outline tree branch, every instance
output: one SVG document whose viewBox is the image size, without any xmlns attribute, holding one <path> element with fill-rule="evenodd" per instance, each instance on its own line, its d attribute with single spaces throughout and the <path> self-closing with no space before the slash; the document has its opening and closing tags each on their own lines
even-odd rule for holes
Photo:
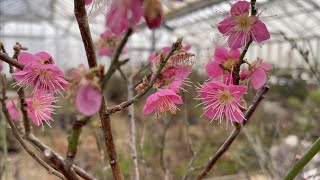
<svg viewBox="0 0 320 180">
<path fill-rule="evenodd" d="M 294 179 L 297 175 L 308 163 L 316 154 L 320 152 L 320 137 L 318 137 L 318 138 L 314 143 L 307 151 L 293 166 L 284 178 L 284 180 L 290 180 Z"/>
<path fill-rule="evenodd" d="M 129 106 L 140 99 L 141 97 L 147 93 L 147 92 L 153 85 L 156 81 L 160 73 L 164 67 L 167 62 L 170 58 L 174 51 L 178 48 L 180 39 L 177 42 L 173 43 L 173 44 L 170 51 L 164 60 L 160 65 L 159 68 L 146 88 L 141 92 L 136 95 L 132 98 L 127 101 L 123 102 L 120 104 L 112 107 L 108 109 L 108 112 L 111 114 L 121 110 L 128 107 Z"/>
<path fill-rule="evenodd" d="M 32 128 L 30 120 L 28 116 L 27 109 L 27 103 L 25 99 L 25 93 L 23 87 L 22 87 L 18 89 L 18 93 L 20 101 L 21 106 L 20 107 L 22 113 L 22 117 L 24 126 L 25 132 L 26 135 L 30 134 L 32 132 Z"/>
<path fill-rule="evenodd" d="M 213 157 L 211 157 L 209 161 L 205 166 L 205 167 L 199 175 L 198 174 L 197 180 L 200 180 L 204 178 L 209 172 L 215 164 L 221 157 L 229 148 L 235 139 L 236 139 L 240 132 L 243 126 L 248 122 L 255 111 L 255 110 L 260 103 L 265 97 L 265 95 L 269 89 L 269 87 L 268 86 L 264 86 L 259 90 L 254 98 L 252 103 L 251 105 L 248 109 L 245 114 L 245 119 L 242 124 L 238 123 L 235 124 L 236 127 L 234 128 L 232 132 L 227 139 L 223 144 L 218 150 Z"/>
<path fill-rule="evenodd" d="M 5 102 L 7 98 L 6 93 L 6 85 L 7 83 L 4 76 L 1 76 L 2 92 L 1 105 L 2 103 L 2 110 L 7 120 L 7 121 L 11 128 L 13 134 L 18 141 L 21 145 L 27 152 L 32 158 L 33 158 L 49 172 L 49 174 L 53 174 L 61 179 L 66 179 L 63 175 L 54 169 L 40 158 L 41 157 L 38 157 L 36 153 L 30 149 L 20 135 L 18 131 L 18 130 L 13 122 L 8 110 L 6 107 L 6 103 Z"/>
<path fill-rule="evenodd" d="M 21 70 L 24 68 L 24 65 L 20 63 L 14 59 L 8 56 L 7 54 L 0 52 L 0 60 L 1 60 L 9 64 L 10 65 L 11 65 Z"/>
</svg>

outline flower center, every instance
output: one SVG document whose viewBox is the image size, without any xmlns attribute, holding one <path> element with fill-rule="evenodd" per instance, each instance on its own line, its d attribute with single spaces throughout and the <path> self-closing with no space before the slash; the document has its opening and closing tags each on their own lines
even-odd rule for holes
<svg viewBox="0 0 320 180">
<path fill-rule="evenodd" d="M 254 16 L 249 16 L 245 14 L 244 15 L 238 16 L 236 17 L 236 21 L 239 29 L 241 30 L 248 31 L 250 30 L 253 22 L 254 22 L 255 18 Z"/>
<path fill-rule="evenodd" d="M 32 105 L 32 106 L 34 109 L 38 109 L 41 108 L 41 104 L 39 100 L 33 100 Z"/>
<path fill-rule="evenodd" d="M 223 90 L 222 92 L 221 90 L 218 96 L 218 98 L 221 103 L 226 105 L 227 104 L 228 104 L 233 101 L 234 97 L 231 95 L 230 91 L 226 90 Z"/>
<path fill-rule="evenodd" d="M 43 76 L 48 77 L 52 75 L 52 72 L 47 70 L 39 70 L 41 71 L 37 71 L 37 73 L 39 76 Z"/>
<path fill-rule="evenodd" d="M 226 69 L 231 70 L 235 63 L 235 62 L 232 58 L 228 58 L 228 60 L 223 63 L 223 65 Z"/>
</svg>

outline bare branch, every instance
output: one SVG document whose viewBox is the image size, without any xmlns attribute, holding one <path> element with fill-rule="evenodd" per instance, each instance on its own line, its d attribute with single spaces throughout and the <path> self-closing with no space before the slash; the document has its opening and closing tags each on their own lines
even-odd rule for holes
<svg viewBox="0 0 320 180">
<path fill-rule="evenodd" d="M 6 54 L 2 52 L 0 52 L 0 60 L 1 60 L 9 64 L 10 65 L 11 65 L 21 70 L 24 68 L 24 65 L 20 63 L 14 59 L 10 57 Z"/>
</svg>

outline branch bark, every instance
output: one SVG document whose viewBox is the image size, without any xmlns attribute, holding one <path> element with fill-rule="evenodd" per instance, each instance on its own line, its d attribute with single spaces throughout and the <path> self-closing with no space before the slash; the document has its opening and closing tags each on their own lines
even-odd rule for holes
<svg viewBox="0 0 320 180">
<path fill-rule="evenodd" d="M 11 65 L 21 70 L 24 68 L 24 65 L 20 63 L 14 59 L 8 56 L 7 54 L 0 52 L 0 60 L 1 60 L 9 64 L 10 65 Z"/>
</svg>

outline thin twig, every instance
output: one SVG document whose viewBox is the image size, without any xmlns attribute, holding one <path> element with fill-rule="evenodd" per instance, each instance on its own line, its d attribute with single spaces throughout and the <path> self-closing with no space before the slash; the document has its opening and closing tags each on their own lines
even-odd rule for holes
<svg viewBox="0 0 320 180">
<path fill-rule="evenodd" d="M 169 173 L 170 175 L 169 168 L 166 167 L 166 164 L 164 159 L 165 157 L 164 153 L 166 142 L 166 138 L 167 132 L 169 128 L 172 121 L 171 117 L 170 119 L 169 117 L 168 122 L 164 122 L 165 124 L 163 125 L 165 125 L 162 136 L 161 135 L 160 146 L 160 165 L 163 172 L 165 176 L 164 177 L 165 180 L 169 179 Z"/>
<path fill-rule="evenodd" d="M 101 169 L 102 173 L 102 180 L 106 180 L 107 176 L 106 171 L 107 168 L 105 162 L 105 153 L 100 141 L 101 141 L 100 134 L 98 132 L 94 132 L 94 135 L 96 140 L 97 148 L 99 152 L 100 156 Z"/>
<path fill-rule="evenodd" d="M 128 113 L 130 129 L 130 141 L 131 153 L 131 157 L 133 161 L 134 175 L 134 180 L 139 180 L 140 178 L 139 167 L 137 154 L 136 143 L 136 130 L 134 110 L 134 106 L 133 105 L 128 108 Z M 133 83 L 133 76 L 131 76 L 128 78 L 127 85 L 128 97 L 126 98 L 131 99 L 133 96 L 133 91 L 134 91 L 132 87 Z"/>
<path fill-rule="evenodd" d="M 178 39 L 178 41 L 174 43 L 173 44 L 170 51 L 164 60 L 160 65 L 158 70 L 157 71 L 154 75 L 152 79 L 149 83 L 147 87 L 141 92 L 136 95 L 132 98 L 126 101 L 121 103 L 121 104 L 114 106 L 108 109 L 108 112 L 111 114 L 120 111 L 125 108 L 126 108 L 135 102 L 139 100 L 142 96 L 146 94 L 147 92 L 153 85 L 156 81 L 160 73 L 164 67 L 167 62 L 170 58 L 174 51 L 178 48 L 180 43 L 181 43 L 181 39 Z"/>
<path fill-rule="evenodd" d="M 209 172 L 215 164 L 221 157 L 229 148 L 235 139 L 236 139 L 240 132 L 243 126 L 248 122 L 255 111 L 255 110 L 260 103 L 265 97 L 265 95 L 269 89 L 269 87 L 268 86 L 264 86 L 258 91 L 251 105 L 248 109 L 245 114 L 245 119 L 242 124 L 236 122 L 235 127 L 232 132 L 227 139 L 223 144 L 218 150 L 213 157 L 211 157 L 209 161 L 206 165 L 205 167 L 199 175 L 198 174 L 197 180 L 200 180 L 204 178 Z"/>
<path fill-rule="evenodd" d="M 108 70 L 106 74 L 102 80 L 101 86 L 103 90 L 104 89 L 112 75 L 118 66 L 119 60 L 120 55 L 131 34 L 133 33 L 132 29 L 128 29 L 128 30 L 125 34 L 116 50 L 115 54 L 112 60 Z"/>
<path fill-rule="evenodd" d="M 24 65 L 20 63 L 14 59 L 10 57 L 6 54 L 2 52 L 0 52 L 0 60 L 1 60 L 9 64 L 10 65 L 11 65 L 21 70 L 24 68 Z"/>
<path fill-rule="evenodd" d="M 30 149 L 20 135 L 18 131 L 18 130 L 13 122 L 8 110 L 6 107 L 6 103 L 5 102 L 7 98 L 6 93 L 6 83 L 7 83 L 4 76 L 1 76 L 1 83 L 3 87 L 2 90 L 2 99 L 1 97 L 2 110 L 7 120 L 7 121 L 11 128 L 13 134 L 18 141 L 21 145 L 32 158 L 33 158 L 49 172 L 49 174 L 53 174 L 61 179 L 66 179 L 63 175 L 54 169 L 40 158 L 34 151 Z M 67 177 L 65 174 L 64 175 Z"/>
</svg>

